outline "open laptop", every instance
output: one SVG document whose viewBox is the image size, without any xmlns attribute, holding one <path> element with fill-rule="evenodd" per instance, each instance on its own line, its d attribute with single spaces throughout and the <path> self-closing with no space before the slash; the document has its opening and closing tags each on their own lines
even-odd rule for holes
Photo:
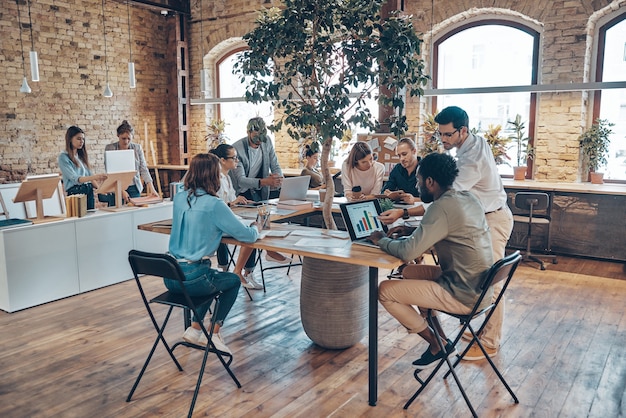
<svg viewBox="0 0 626 418">
<path fill-rule="evenodd" d="M 126 172 L 135 171 L 135 155 L 134 150 L 130 149 L 126 150 L 111 150 L 105 151 L 105 169 L 107 174 L 122 172 Z"/>
<path fill-rule="evenodd" d="M 292 200 L 298 200 L 302 201 L 306 200 L 307 193 L 310 181 L 310 175 L 304 175 L 306 176 L 289 177 L 285 177 L 282 181 L 282 183 L 279 195 L 279 202 L 283 201 Z"/>
<path fill-rule="evenodd" d="M 352 242 L 358 244 L 378 248 L 379 247 L 366 239 L 373 231 L 380 231 L 387 234 L 387 226 L 382 223 L 377 217 L 382 212 L 378 199 L 361 201 L 340 204 L 341 213 L 345 224 L 347 228 Z"/>
</svg>

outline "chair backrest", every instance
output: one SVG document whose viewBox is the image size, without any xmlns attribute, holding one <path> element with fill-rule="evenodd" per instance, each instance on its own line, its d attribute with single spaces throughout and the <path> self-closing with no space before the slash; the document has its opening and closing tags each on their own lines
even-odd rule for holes
<svg viewBox="0 0 626 418">
<path fill-rule="evenodd" d="M 499 282 L 510 278 L 514 273 L 522 258 L 520 251 L 515 251 L 515 252 L 496 262 L 490 269 L 480 288 L 485 290 Z"/>
<path fill-rule="evenodd" d="M 128 257 L 131 268 L 136 277 L 141 274 L 162 277 L 184 281 L 185 277 L 183 272 L 177 262 L 175 258 L 167 254 L 142 252 L 137 250 L 131 250 Z"/>
<path fill-rule="evenodd" d="M 514 200 L 514 204 L 516 208 L 526 211 L 530 211 L 543 210 L 547 209 L 549 205 L 549 195 L 545 193 L 535 192 L 519 192 L 515 194 Z"/>
</svg>

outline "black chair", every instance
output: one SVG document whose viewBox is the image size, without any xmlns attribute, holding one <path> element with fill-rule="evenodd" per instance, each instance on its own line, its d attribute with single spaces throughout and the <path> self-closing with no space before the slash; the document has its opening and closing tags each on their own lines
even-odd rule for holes
<svg viewBox="0 0 626 418">
<path fill-rule="evenodd" d="M 154 327 L 158 334 L 147 358 L 126 400 L 130 401 L 160 341 L 166 349 L 179 371 L 183 370 L 173 352 L 177 346 L 182 345 L 196 349 L 204 350 L 204 354 L 188 415 L 192 416 L 193 411 L 204 372 L 209 352 L 215 353 L 222 364 L 239 389 L 241 385 L 230 368 L 232 360 L 232 355 L 215 350 L 212 340 L 214 323 L 212 321 L 209 332 L 201 321 L 200 323 L 202 330 L 209 342 L 206 347 L 200 346 L 182 341 L 178 342 L 171 348 L 165 339 L 163 333 L 174 307 L 183 308 L 187 314 L 190 310 L 197 317 L 197 307 L 205 304 L 209 304 L 215 299 L 214 311 L 219 308 L 221 291 L 207 296 L 197 297 L 190 296 L 186 290 L 184 284 L 185 276 L 178 263 L 173 257 L 167 254 L 157 254 L 131 250 L 128 259 L 143 301 Z M 155 297 L 148 299 L 141 280 L 152 280 L 164 277 L 181 281 L 182 293 L 164 292 Z M 159 325 L 150 306 L 151 303 L 163 304 L 169 307 L 163 323 Z M 228 363 L 223 359 L 228 356 Z"/>
<path fill-rule="evenodd" d="M 500 380 L 512 397 L 515 403 L 520 402 L 500 372 L 486 352 L 477 336 L 482 332 L 503 296 L 512 278 L 514 273 L 522 258 L 518 250 L 495 263 L 490 269 L 481 286 L 481 294 L 469 315 L 442 311 L 442 313 L 456 318 L 460 321 L 461 327 L 453 341 L 454 345 L 458 344 L 465 330 L 469 330 L 472 336 L 472 340 L 461 354 L 457 356 L 453 364 L 448 356 L 440 360 L 425 380 L 419 377 L 420 370 L 414 371 L 414 378 L 420 383 L 420 387 L 406 403 L 403 409 L 407 409 L 433 378 L 445 363 L 450 368 L 444 376 L 445 380 L 451 372 L 473 416 L 478 417 L 459 379 L 455 369 L 469 349 L 474 344 L 478 344 L 485 357 Z M 483 299 L 488 295 L 489 288 L 500 281 L 504 281 L 502 289 L 496 300 L 483 309 L 479 309 Z M 437 318 L 433 314 L 433 310 L 429 309 L 426 318 L 429 325 L 434 331 L 440 328 Z M 471 321 L 481 316 L 485 316 L 478 330 L 471 325 Z M 440 349 L 445 350 L 446 342 L 442 341 L 438 332 L 435 332 Z"/>
<path fill-rule="evenodd" d="M 531 242 L 533 225 L 543 225 L 547 226 L 547 246 L 546 251 L 550 252 L 550 219 L 549 215 L 550 211 L 550 199 L 548 194 L 539 192 L 519 192 L 515 194 L 514 201 L 515 207 L 524 213 L 514 215 L 514 222 L 527 224 L 526 245 L 526 249 L 523 255 L 523 261 L 529 260 L 539 263 L 541 271 L 546 269 L 543 259 L 538 257 L 551 259 L 553 264 L 557 264 L 557 260 L 556 255 L 546 254 L 535 254 L 531 252 Z M 547 215 L 536 214 L 536 211 L 548 211 Z"/>
</svg>

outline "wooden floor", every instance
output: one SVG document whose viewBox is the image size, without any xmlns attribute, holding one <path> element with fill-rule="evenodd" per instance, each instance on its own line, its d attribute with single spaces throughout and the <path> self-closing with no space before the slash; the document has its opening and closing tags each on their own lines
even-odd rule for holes
<svg viewBox="0 0 626 418">
<path fill-rule="evenodd" d="M 310 342 L 299 321 L 299 269 L 294 269 L 288 277 L 283 269 L 268 272 L 268 293 L 256 292 L 252 303 L 241 292 L 222 334 L 234 353 L 233 369 L 244 387 L 238 390 L 215 358 L 209 360 L 194 416 L 235 417 L 464 417 L 470 414 L 453 381 L 446 383 L 438 377 L 406 412 L 401 408 L 415 389 L 411 363 L 427 346 L 418 336 L 408 334 L 380 307 L 379 312 L 379 402 L 375 408 L 367 405 L 367 337 L 350 349 L 339 351 L 321 349 Z M 132 280 L 110 287 L 11 314 L 0 312 L 0 417 L 183 417 L 187 413 L 202 353 L 182 347 L 175 350 L 185 372 L 178 372 L 161 346 L 130 403 L 124 401 L 155 337 Z M 458 370 L 480 417 L 626 417 L 626 275 L 623 264 L 564 258 L 544 272 L 532 266 L 521 266 L 509 291 L 503 343 L 496 361 L 521 401 L 516 406 L 484 361 L 463 363 Z M 178 313 L 167 336 L 173 341 L 182 335 L 182 321 Z M 453 328 L 457 325 L 449 320 L 444 327 Z"/>
</svg>

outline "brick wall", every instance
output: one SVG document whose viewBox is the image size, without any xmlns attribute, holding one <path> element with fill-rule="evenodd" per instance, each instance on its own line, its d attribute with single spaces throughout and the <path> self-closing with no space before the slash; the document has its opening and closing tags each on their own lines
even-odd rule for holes
<svg viewBox="0 0 626 418">
<path fill-rule="evenodd" d="M 51 0 L 31 1 L 34 47 L 38 53 L 40 82 L 30 82 L 29 52 L 31 45 L 27 3 L 20 0 L 21 30 L 24 43 L 26 72 L 32 94 L 19 93 L 22 79 L 22 67 L 16 4 L 12 1 L 3 2 L 0 18 L 3 41 L 0 46 L 1 95 L 0 100 L 0 182 L 20 181 L 26 173 L 42 174 L 58 171 L 57 156 L 64 147 L 64 134 L 69 125 L 77 125 L 84 129 L 91 163 L 97 172 L 103 172 L 103 151 L 106 144 L 117 140 L 115 129 L 126 118 L 136 129 L 135 141 L 140 142 L 145 138 L 145 127 L 159 154 L 167 148 L 168 116 L 172 109 L 168 84 L 175 71 L 175 62 L 168 53 L 167 46 L 171 36 L 173 19 L 161 16 L 158 12 L 131 6 L 131 37 L 132 53 L 136 68 L 137 88 L 130 90 L 128 78 L 129 45 L 126 4 L 108 0 L 105 7 L 107 52 L 110 85 L 114 95 L 111 99 L 102 96 L 105 84 L 104 45 L 102 22 L 101 2 L 92 0 L 55 1 Z"/>
<path fill-rule="evenodd" d="M 131 8 L 131 25 L 133 57 L 137 67 L 137 89 L 129 90 L 127 81 L 128 43 L 126 5 L 110 0 L 106 4 L 109 76 L 114 95 L 111 99 L 104 98 L 104 43 L 102 37 L 100 2 L 91 0 L 43 1 L 31 2 L 35 48 L 39 54 L 41 79 L 39 83 L 29 82 L 34 92 L 29 95 L 19 93 L 22 75 L 16 7 L 14 2 L 8 2 L 0 12 L 0 24 L 4 38 L 14 40 L 0 45 L 0 68 L 5 75 L 0 81 L 3 93 L 0 99 L 0 181 L 20 180 L 26 172 L 45 173 L 57 170 L 56 158 L 63 145 L 64 131 L 73 123 L 86 129 L 88 146 L 97 171 L 103 169 L 102 158 L 104 145 L 115 140 L 115 128 L 125 118 L 135 125 L 138 142 L 144 137 L 144 123 L 148 128 L 148 136 L 158 148 L 159 163 L 171 163 L 167 145 L 176 94 L 171 87 L 176 65 L 172 47 L 175 19 L 137 6 Z M 541 83 L 563 83 L 589 81 L 592 37 L 597 20 L 614 10 L 626 7 L 626 0 L 596 1 L 495 0 L 481 3 L 458 0 L 436 2 L 431 23 L 431 0 L 405 2 L 409 14 L 413 14 L 416 28 L 427 37 L 481 16 L 506 16 L 542 28 Z M 583 126 L 589 125 L 590 103 L 586 94 L 570 92 L 539 95 L 536 132 L 535 178 L 539 180 L 576 181 L 580 178 L 577 138 Z M 208 55 L 252 29 L 257 9 L 280 4 L 275 0 L 205 1 L 203 8 L 202 40 L 200 38 L 199 3 L 193 1 L 189 40 L 190 98 L 199 98 L 199 69 L 202 49 L 206 67 Z M 210 106 L 191 106 L 189 113 L 189 150 L 191 154 L 205 151 L 206 122 L 215 110 Z M 279 133 L 276 137 L 278 159 L 283 167 L 298 167 L 297 142 Z M 426 98 L 409 100 L 407 115 L 412 131 L 419 131 L 422 113 L 432 111 Z M 31 45 L 26 4 L 20 0 L 27 72 L 30 79 L 28 53 Z M 425 42 L 424 57 L 428 60 L 431 52 Z"/>
</svg>

